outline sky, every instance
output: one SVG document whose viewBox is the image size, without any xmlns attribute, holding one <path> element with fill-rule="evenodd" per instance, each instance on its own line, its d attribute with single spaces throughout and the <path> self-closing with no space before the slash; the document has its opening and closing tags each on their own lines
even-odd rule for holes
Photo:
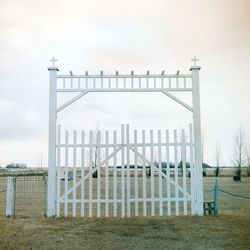
<svg viewBox="0 0 250 250">
<path fill-rule="evenodd" d="M 222 164 L 231 165 L 232 159 L 234 137 L 240 127 L 244 127 L 250 143 L 250 103 L 249 99 L 250 85 L 250 1 L 246 0 L 181 0 L 173 1 L 165 0 L 89 1 L 39 0 L 35 1 L 27 0 L 0 0 L 0 29 L 1 33 L 0 50 L 0 166 L 13 162 L 25 163 L 32 167 L 40 166 L 42 157 L 43 167 L 47 166 L 48 138 L 48 107 L 49 85 L 47 68 L 50 64 L 49 59 L 54 55 L 58 60 L 57 64 L 60 74 L 68 73 L 70 69 L 79 75 L 87 70 L 91 73 L 97 73 L 102 70 L 106 73 L 112 73 L 118 70 L 122 73 L 129 73 L 132 69 L 137 73 L 144 73 L 148 70 L 153 73 L 160 73 L 163 69 L 168 73 L 176 73 L 177 69 L 182 73 L 188 73 L 192 63 L 190 59 L 194 56 L 199 57 L 200 77 L 202 132 L 204 148 L 204 160 L 211 165 L 215 164 L 215 151 L 216 143 L 220 143 Z M 66 129 L 119 129 L 121 123 L 129 123 L 132 128 L 159 129 L 183 128 L 192 120 L 190 113 L 162 94 L 158 93 L 117 94 L 105 93 L 90 93 L 59 114 L 58 120 Z"/>
</svg>

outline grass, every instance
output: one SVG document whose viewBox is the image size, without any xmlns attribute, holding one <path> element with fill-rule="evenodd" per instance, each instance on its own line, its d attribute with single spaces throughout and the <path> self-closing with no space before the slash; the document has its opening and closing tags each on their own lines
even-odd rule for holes
<svg viewBox="0 0 250 250">
<path fill-rule="evenodd" d="M 212 216 L 202 217 L 180 217 L 158 218 L 103 219 L 75 219 L 71 218 L 65 219 L 11 219 L 1 218 L 0 241 L 1 249 L 249 249 L 250 241 L 249 235 L 250 231 L 249 227 L 250 221 L 249 216 L 221 215 L 217 217 Z"/>
<path fill-rule="evenodd" d="M 123 219 L 119 218 L 95 218 L 91 219 L 83 218 L 70 218 L 48 219 L 41 217 L 33 218 L 20 218 L 16 219 L 0 216 L 0 249 L 249 249 L 250 243 L 250 200 L 243 199 L 227 195 L 219 192 L 219 216 L 212 216 L 196 217 L 188 216 L 153 218 L 135 217 Z M 231 177 L 220 177 L 218 180 L 221 189 L 234 193 L 244 195 L 249 197 L 250 183 L 250 178 L 243 178 L 241 183 L 234 183 Z M 204 189 L 212 189 L 215 178 L 209 177 L 204 179 Z M 205 199 L 209 199 L 212 193 L 204 192 Z M 0 200 L 1 211 L 3 209 L 2 200 Z"/>
</svg>

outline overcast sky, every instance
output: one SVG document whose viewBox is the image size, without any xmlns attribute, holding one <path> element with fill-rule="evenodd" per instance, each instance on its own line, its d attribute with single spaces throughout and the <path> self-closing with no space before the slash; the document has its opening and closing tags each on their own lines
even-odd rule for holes
<svg viewBox="0 0 250 250">
<path fill-rule="evenodd" d="M 190 60 L 195 54 L 200 60 L 201 111 L 205 150 L 205 161 L 214 165 L 216 140 L 221 143 L 223 164 L 231 164 L 234 135 L 241 125 L 250 136 L 250 97 L 250 0 L 206 0 L 172 1 L 164 0 L 89 1 L 9 0 L 0 0 L 0 115 L 0 164 L 3 166 L 11 162 L 21 162 L 37 167 L 42 154 L 45 167 L 47 160 L 48 114 L 48 70 L 49 60 L 53 55 L 57 57 L 60 73 L 68 73 L 69 69 L 76 73 L 82 73 L 86 70 L 94 74 L 102 70 L 109 73 L 117 71 L 128 74 L 132 69 L 137 73 L 144 73 L 148 70 L 159 74 L 163 69 L 170 74 L 179 70 L 183 73 L 188 73 L 192 64 Z M 89 94 L 61 113 L 58 118 L 66 128 L 87 129 L 96 128 L 97 124 L 100 129 L 118 129 L 121 123 L 129 123 L 134 128 L 162 128 L 183 127 L 191 121 L 190 113 L 162 94 L 105 94 Z"/>
</svg>

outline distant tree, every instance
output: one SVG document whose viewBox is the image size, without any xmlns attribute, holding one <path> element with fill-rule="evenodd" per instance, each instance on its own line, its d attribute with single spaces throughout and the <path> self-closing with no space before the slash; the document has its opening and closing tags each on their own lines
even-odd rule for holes
<svg viewBox="0 0 250 250">
<path fill-rule="evenodd" d="M 217 178 L 220 172 L 221 158 L 221 147 L 220 143 L 217 142 L 216 145 L 216 149 L 215 156 L 216 164 L 215 175 Z"/>
<path fill-rule="evenodd" d="M 247 171 L 247 175 L 250 176 L 250 145 L 248 145 L 246 153 L 246 159 Z"/>
<path fill-rule="evenodd" d="M 233 154 L 233 160 L 232 158 L 233 163 L 236 168 L 236 174 L 240 176 L 241 176 L 241 169 L 244 164 L 246 164 L 246 134 L 245 130 L 241 127 L 240 128 L 235 135 L 234 139 Z"/>
<path fill-rule="evenodd" d="M 93 134 L 92 135 L 91 140 L 91 144 L 94 145 L 92 152 L 92 164 L 91 168 L 96 168 L 98 164 L 98 157 L 100 157 L 100 160 L 101 162 L 104 157 L 105 156 L 101 154 L 101 148 L 97 146 L 101 143 L 101 138 L 100 133 L 101 135 L 100 131 L 99 133 L 98 124 L 97 127 Z M 97 170 L 91 175 L 95 178 L 97 178 L 98 174 Z"/>
</svg>

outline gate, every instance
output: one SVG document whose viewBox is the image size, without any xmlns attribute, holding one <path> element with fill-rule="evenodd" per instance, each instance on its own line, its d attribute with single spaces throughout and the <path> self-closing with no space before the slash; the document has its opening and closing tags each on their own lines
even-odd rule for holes
<svg viewBox="0 0 250 250">
<path fill-rule="evenodd" d="M 53 57 L 50 61 L 53 65 L 48 67 L 50 78 L 49 116 L 49 153 L 48 176 L 48 206 L 47 210 L 48 216 L 63 215 L 67 216 L 72 209 L 72 216 L 76 216 L 79 211 L 81 216 L 116 216 L 147 215 L 182 214 L 186 215 L 189 211 L 196 215 L 203 215 L 203 191 L 202 168 L 200 111 L 199 82 L 199 73 L 200 67 L 196 65 L 197 57 L 192 58 L 194 65 L 190 67 L 191 74 L 182 74 L 178 71 L 174 74 L 165 74 L 165 70 L 158 74 L 152 74 L 148 71 L 144 74 L 135 74 L 133 70 L 130 74 L 121 74 L 117 71 L 113 74 L 105 75 L 102 70 L 99 74 L 90 75 L 86 70 L 84 74 L 73 74 L 72 70 L 69 75 L 58 75 L 59 68 L 54 64 L 57 60 Z M 95 93 L 99 92 L 160 92 L 173 100 L 193 114 L 193 129 L 190 125 L 189 134 L 182 130 L 178 136 L 177 129 L 172 133 L 168 131 L 158 131 L 156 136 L 153 130 L 130 133 L 129 126 L 122 126 L 119 137 L 116 131 L 110 135 L 107 130 L 103 136 L 100 131 L 86 133 L 73 131 L 73 138 L 70 142 L 69 132 L 67 130 L 64 136 L 61 135 L 61 128 L 57 126 L 57 114 L 88 93 Z M 57 103 L 58 93 L 76 93 L 74 97 L 60 106 Z M 192 105 L 180 99 L 176 93 L 191 93 Z M 187 169 L 192 180 L 186 179 Z M 151 178 L 146 178 L 146 171 Z"/>
<path fill-rule="evenodd" d="M 70 133 L 66 130 L 63 134 L 59 125 L 58 130 L 57 155 L 57 216 L 85 216 L 89 217 L 96 216 L 115 217 L 146 216 L 181 215 L 194 214 L 194 189 L 193 150 L 192 128 L 190 124 L 189 133 L 182 130 L 178 134 L 176 129 L 172 134 L 169 130 L 163 131 L 159 130 L 141 131 L 134 130 L 131 135 L 129 125 L 122 125 L 120 133 L 114 130 L 111 135 L 108 130 L 103 134 L 99 131 L 79 132 Z M 191 179 L 186 177 L 191 175 Z"/>
</svg>

